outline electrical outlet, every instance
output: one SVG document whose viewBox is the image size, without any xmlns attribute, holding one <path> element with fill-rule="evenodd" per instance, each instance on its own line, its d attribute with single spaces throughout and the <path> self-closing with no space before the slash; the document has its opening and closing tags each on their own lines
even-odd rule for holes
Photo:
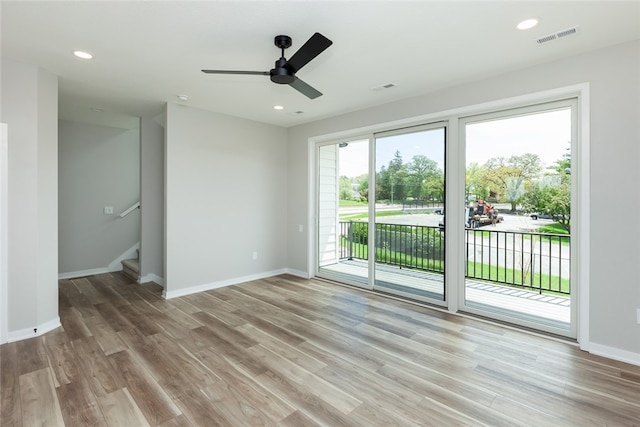
<svg viewBox="0 0 640 427">
<path fill-rule="evenodd" d="M 253 260 L 257 260 L 258 258 L 258 254 L 257 252 L 253 252 L 252 256 Z"/>
<path fill-rule="evenodd" d="M 113 207 L 111 206 L 105 206 L 103 210 L 104 215 L 113 215 L 114 211 Z"/>
</svg>

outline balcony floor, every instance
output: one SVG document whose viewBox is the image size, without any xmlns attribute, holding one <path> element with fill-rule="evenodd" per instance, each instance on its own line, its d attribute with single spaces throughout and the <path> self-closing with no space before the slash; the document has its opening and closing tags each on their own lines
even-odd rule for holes
<svg viewBox="0 0 640 427">
<path fill-rule="evenodd" d="M 466 284 L 466 306 L 502 313 L 564 329 L 568 329 L 570 324 L 570 297 L 543 294 L 523 289 L 467 279 Z M 376 284 L 381 290 L 419 299 L 430 298 L 443 300 L 443 276 L 439 274 L 407 269 L 386 265 L 376 265 Z M 356 260 L 342 260 L 338 263 L 324 266 L 320 268 L 320 273 L 332 279 L 343 277 L 349 278 L 355 282 L 367 285 L 368 265 L 366 261 Z"/>
</svg>

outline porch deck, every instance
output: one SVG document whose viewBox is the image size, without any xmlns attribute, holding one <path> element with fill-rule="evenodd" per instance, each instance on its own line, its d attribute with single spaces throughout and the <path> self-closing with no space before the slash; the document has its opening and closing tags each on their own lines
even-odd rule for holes
<svg viewBox="0 0 640 427">
<path fill-rule="evenodd" d="M 542 294 L 536 292 L 479 281 L 466 279 L 466 297 L 467 305 L 479 308 L 487 308 L 517 315 L 522 317 L 552 325 L 566 328 L 570 323 L 570 299 L 565 296 Z M 426 297 L 442 299 L 443 289 L 443 276 L 438 274 L 385 265 L 376 265 L 376 283 L 382 290 L 387 289 L 393 292 L 399 292 L 405 296 Z M 325 272 L 332 276 L 337 275 L 349 277 L 356 282 L 366 283 L 368 272 L 368 266 L 366 261 L 353 260 L 342 260 L 338 263 L 321 267 L 320 271 Z"/>
</svg>

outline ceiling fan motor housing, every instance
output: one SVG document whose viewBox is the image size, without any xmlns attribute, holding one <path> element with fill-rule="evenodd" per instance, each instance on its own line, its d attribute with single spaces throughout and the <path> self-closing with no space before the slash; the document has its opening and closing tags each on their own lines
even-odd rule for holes
<svg viewBox="0 0 640 427">
<path fill-rule="evenodd" d="M 275 68 L 270 70 L 270 78 L 272 82 L 280 84 L 288 84 L 292 83 L 295 79 L 294 72 L 285 66 L 287 62 L 284 57 L 277 60 L 275 64 Z"/>
</svg>

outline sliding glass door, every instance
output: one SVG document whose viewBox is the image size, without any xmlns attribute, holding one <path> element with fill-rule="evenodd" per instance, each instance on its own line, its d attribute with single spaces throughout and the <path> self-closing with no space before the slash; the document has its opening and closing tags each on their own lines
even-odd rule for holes
<svg viewBox="0 0 640 427">
<path fill-rule="evenodd" d="M 445 242 L 444 238 L 445 150 L 446 133 L 443 124 L 437 124 L 375 134 L 375 226 L 373 230 L 375 251 L 374 264 L 374 289 L 415 299 L 445 301 L 444 270 Z"/>
<path fill-rule="evenodd" d="M 317 271 L 319 276 L 370 289 L 368 255 L 369 191 L 368 187 L 369 179 L 369 139 L 364 140 L 342 141 L 317 146 L 317 243 Z"/>
<path fill-rule="evenodd" d="M 366 288 L 442 304 L 445 300 L 444 273 L 444 204 L 445 184 L 444 175 L 446 128 L 441 123 L 373 135 L 366 139 L 333 142 L 317 146 L 317 272 L 319 276 Z"/>
<path fill-rule="evenodd" d="M 451 117 L 449 122 L 441 122 L 370 134 L 366 138 L 317 144 L 317 275 L 368 289 L 444 306 L 449 308 L 570 337 L 576 337 L 576 293 L 574 283 L 578 274 L 575 226 L 580 220 L 580 212 L 572 209 L 578 202 L 579 167 L 572 160 L 572 151 L 581 148 L 577 142 L 577 99 L 564 100 L 468 116 Z M 447 123 L 454 123 L 456 144 L 448 145 Z M 447 186 L 445 164 L 453 167 Z M 445 203 L 446 191 L 454 195 Z"/>
<path fill-rule="evenodd" d="M 466 155 L 466 200 L 469 224 L 464 233 L 466 260 L 462 307 L 467 311 L 564 335 L 575 336 L 574 307 L 575 292 L 572 288 L 572 246 L 576 243 L 572 231 L 572 182 L 575 178 L 572 168 L 572 143 L 575 139 L 576 125 L 574 102 L 565 101 L 469 118 L 461 121 L 461 135 L 465 137 Z"/>
</svg>

